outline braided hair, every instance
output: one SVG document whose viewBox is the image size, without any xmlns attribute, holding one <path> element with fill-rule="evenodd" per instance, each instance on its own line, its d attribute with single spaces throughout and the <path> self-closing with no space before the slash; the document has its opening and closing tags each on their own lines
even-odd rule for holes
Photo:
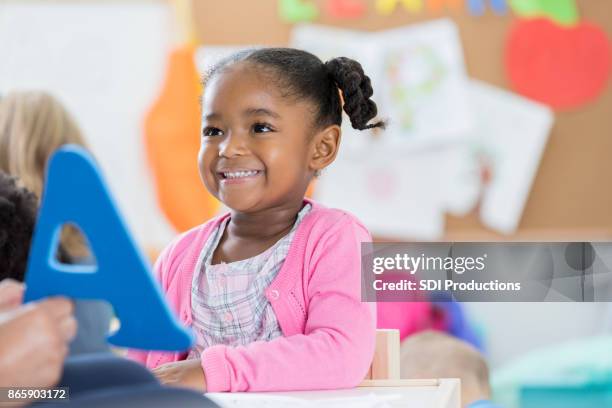
<svg viewBox="0 0 612 408">
<path fill-rule="evenodd" d="M 308 99 L 316 106 L 314 121 L 316 128 L 322 128 L 332 125 L 342 125 L 342 108 L 346 112 L 353 128 L 360 130 L 385 127 L 384 121 L 369 122 L 377 116 L 377 106 L 372 99 L 373 91 L 370 78 L 365 74 L 360 63 L 347 57 L 334 58 L 324 63 L 316 56 L 306 51 L 289 48 L 264 48 L 252 50 L 244 50 L 218 62 L 205 76 L 205 83 L 234 63 L 243 61 L 257 64 L 269 73 L 269 77 L 276 81 L 283 96 L 297 100 Z"/>
</svg>

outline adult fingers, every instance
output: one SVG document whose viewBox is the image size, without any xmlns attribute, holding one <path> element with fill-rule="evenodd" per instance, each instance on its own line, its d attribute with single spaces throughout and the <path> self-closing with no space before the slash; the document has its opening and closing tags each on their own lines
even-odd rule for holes
<svg viewBox="0 0 612 408">
<path fill-rule="evenodd" d="M 0 281 L 0 311 L 5 311 L 17 307 L 23 302 L 24 285 L 19 282 L 9 278 L 4 280 Z"/>
<path fill-rule="evenodd" d="M 62 297 L 53 297 L 41 301 L 39 305 L 45 312 L 49 313 L 52 318 L 56 320 L 61 320 L 69 316 L 73 315 L 74 310 L 74 306 L 73 302 L 66 298 Z"/>
<path fill-rule="evenodd" d="M 58 328 L 63 340 L 67 342 L 71 340 L 75 337 L 77 330 L 77 323 L 76 319 L 72 316 L 67 316 L 69 317 L 65 317 L 59 321 Z"/>
</svg>

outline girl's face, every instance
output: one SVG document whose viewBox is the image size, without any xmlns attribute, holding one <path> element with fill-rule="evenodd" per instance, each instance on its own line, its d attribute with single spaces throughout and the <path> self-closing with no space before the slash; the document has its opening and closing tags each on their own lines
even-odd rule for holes
<svg viewBox="0 0 612 408">
<path fill-rule="evenodd" d="M 233 65 L 213 78 L 206 88 L 203 101 L 201 147 L 199 154 L 199 169 L 201 177 L 208 190 L 228 207 L 236 211 L 249 212 L 279 207 L 301 200 L 314 173 L 310 165 L 313 148 L 311 137 L 312 107 L 306 102 L 294 102 L 282 97 L 270 77 L 257 72 L 257 67 L 243 61 Z"/>
</svg>

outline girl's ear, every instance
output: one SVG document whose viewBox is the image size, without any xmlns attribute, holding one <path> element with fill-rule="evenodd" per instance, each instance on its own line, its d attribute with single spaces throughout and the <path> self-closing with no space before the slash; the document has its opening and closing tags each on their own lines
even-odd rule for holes
<svg viewBox="0 0 612 408">
<path fill-rule="evenodd" d="M 341 128 L 337 125 L 331 125 L 315 134 L 312 141 L 313 151 L 309 164 L 309 168 L 314 171 L 321 170 L 328 166 L 335 160 L 339 147 L 341 136 Z"/>
</svg>

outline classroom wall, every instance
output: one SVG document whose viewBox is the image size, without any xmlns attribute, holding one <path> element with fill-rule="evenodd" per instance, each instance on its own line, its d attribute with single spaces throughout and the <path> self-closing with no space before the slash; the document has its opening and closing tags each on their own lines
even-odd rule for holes
<svg viewBox="0 0 612 408">
<path fill-rule="evenodd" d="M 612 162 L 609 158 L 612 147 L 612 85 L 610 80 L 602 96 L 592 103 L 578 110 L 556 114 L 554 125 L 516 235 L 540 236 L 540 239 L 551 239 L 559 235 L 567 236 L 575 231 L 595 236 L 612 235 Z M 458 25 L 465 54 L 467 69 L 470 76 L 503 88 L 509 88 L 504 69 L 504 50 L 505 38 L 516 17 L 512 15 L 500 16 L 488 11 L 484 16 L 474 17 L 466 11 L 448 11 L 440 15 L 433 15 L 425 10 L 415 15 L 400 8 L 391 16 L 381 16 L 373 11 L 375 0 L 365 0 L 369 10 L 366 16 L 353 20 L 343 20 L 330 17 L 324 13 L 314 22 L 340 27 L 374 31 L 429 20 L 443 15 L 451 18 Z M 270 45 L 284 45 L 288 43 L 292 25 L 284 23 L 277 16 L 277 1 L 243 2 L 219 2 L 211 0 L 193 1 L 198 38 L 202 44 L 211 45 L 253 44 Z M 583 20 L 598 24 L 612 39 L 612 2 L 597 0 L 576 0 Z M 480 236 L 488 238 L 490 234 L 473 213 L 464 217 L 447 217 L 447 231 L 455 239 L 468 234 L 472 238 Z M 325 0 L 313 0 L 323 11 Z"/>
</svg>

